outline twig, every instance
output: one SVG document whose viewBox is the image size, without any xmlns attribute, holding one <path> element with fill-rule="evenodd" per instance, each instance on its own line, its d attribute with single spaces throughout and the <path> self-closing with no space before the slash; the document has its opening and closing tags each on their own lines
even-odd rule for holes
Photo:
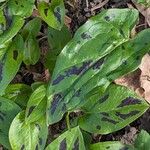
<svg viewBox="0 0 150 150">
<path fill-rule="evenodd" d="M 100 3 L 92 8 L 91 7 L 91 11 L 93 11 L 102 7 L 107 3 L 110 1 L 108 0 L 104 0 L 104 1 Z"/>
</svg>

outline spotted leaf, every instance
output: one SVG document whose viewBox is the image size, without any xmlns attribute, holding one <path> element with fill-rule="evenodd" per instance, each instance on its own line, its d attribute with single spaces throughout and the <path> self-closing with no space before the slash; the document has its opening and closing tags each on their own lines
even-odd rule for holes
<svg viewBox="0 0 150 150">
<path fill-rule="evenodd" d="M 129 146 L 126 146 L 120 142 L 116 141 L 112 142 L 102 142 L 94 144 L 91 144 L 90 149 L 91 150 L 132 150 L 134 149 L 129 149 Z"/>
<path fill-rule="evenodd" d="M 9 84 L 5 91 L 5 94 L 2 96 L 9 99 L 13 101 L 19 105 L 20 107 L 25 108 L 29 99 L 30 96 L 32 92 L 32 90 L 30 86 L 23 84 Z"/>
<path fill-rule="evenodd" d="M 23 25 L 24 23 L 24 19 L 19 16 L 13 16 L 11 23 L 12 22 L 11 24 L 10 24 L 8 29 L 3 32 L 4 33 L 0 35 L 0 52 L 2 49 L 3 48 L 7 47 L 8 43 L 10 43 L 12 39 L 19 31 Z"/>
<path fill-rule="evenodd" d="M 46 125 L 45 116 L 43 116 L 38 120 L 36 122 L 29 124 L 31 123 L 25 123 L 24 118 L 25 120 L 25 112 L 22 112 L 18 114 L 13 121 L 10 127 L 9 134 L 9 139 L 12 149 L 17 150 L 24 150 L 22 149 L 31 150 L 39 150 L 37 149 L 43 150 L 45 146 L 48 132 L 48 129 Z"/>
<path fill-rule="evenodd" d="M 72 128 L 72 129 L 67 131 L 62 134 L 56 139 L 47 146 L 46 150 L 58 150 L 56 149 L 63 150 L 70 150 L 68 149 L 75 150 L 85 150 L 84 142 L 82 134 L 79 127 L 74 127 L 76 128 Z"/>
<path fill-rule="evenodd" d="M 50 4 L 47 3 L 43 1 L 44 2 L 39 3 L 38 8 L 40 14 L 43 20 L 51 27 L 55 29 L 60 30 L 63 26 L 64 24 L 65 10 L 64 4 L 63 0 L 52 0 Z"/>
<path fill-rule="evenodd" d="M 22 1 L 18 0 L 9 0 L 8 5 L 9 8 L 11 13 L 13 14 L 11 15 L 20 16 L 24 18 L 25 17 L 29 17 L 32 13 L 34 5 L 35 0 L 20 0 Z"/>
<path fill-rule="evenodd" d="M 8 135 L 9 130 L 10 126 L 10 125 L 12 121 L 15 117 L 21 110 L 19 106 L 12 101 L 8 99 L 1 97 L 0 98 L 0 144 L 1 144 L 5 147 L 9 149 L 10 149 L 10 145 Z"/>
<path fill-rule="evenodd" d="M 54 123 L 60 120 L 65 112 L 72 109 L 80 104 L 81 100 L 83 100 L 85 95 L 101 83 L 101 79 L 107 81 L 106 74 L 110 73 L 118 67 L 122 61 L 121 49 L 116 53 L 116 48 L 127 41 L 129 41 L 129 35 L 130 31 L 135 24 L 138 17 L 138 12 L 133 9 L 110 9 L 103 12 L 87 21 L 83 26 L 79 28 L 74 37 L 64 48 L 60 54 L 57 59 L 56 65 L 53 73 L 51 83 L 48 90 L 49 94 L 47 115 L 48 119 L 48 124 Z M 108 54 L 114 51 L 114 57 L 111 57 L 112 54 Z M 111 59 L 107 59 L 108 55 L 109 55 Z M 84 93 L 82 90 L 83 87 Z"/>
<path fill-rule="evenodd" d="M 8 85 L 12 80 L 15 76 L 19 69 L 22 62 L 23 56 L 23 40 L 21 36 L 19 34 L 13 41 L 9 47 L 8 48 L 7 52 L 4 57 L 3 60 L 0 61 L 0 95 L 3 95 L 5 90 Z"/>
<path fill-rule="evenodd" d="M 47 104 L 46 93 L 46 87 L 43 85 L 42 85 L 36 89 L 32 94 L 29 99 L 28 104 L 27 102 L 26 115 L 25 121 L 29 123 L 34 122 L 40 118 L 45 114 L 46 104 Z"/>
<path fill-rule="evenodd" d="M 108 88 L 103 94 L 99 92 L 91 94 L 92 96 L 88 98 L 88 102 L 84 105 L 83 109 L 85 113 L 85 115 L 81 116 L 79 119 L 79 126 L 83 129 L 89 132 L 94 133 L 107 134 L 121 129 L 132 122 L 143 114 L 149 107 L 149 105 L 143 99 L 143 98 L 138 97 L 134 92 L 124 87 L 119 86 L 111 84 Z"/>
</svg>

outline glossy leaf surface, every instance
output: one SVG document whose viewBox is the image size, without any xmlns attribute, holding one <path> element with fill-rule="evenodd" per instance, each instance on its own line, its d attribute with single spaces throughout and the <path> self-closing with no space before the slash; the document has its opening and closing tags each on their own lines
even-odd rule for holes
<svg viewBox="0 0 150 150">
<path fill-rule="evenodd" d="M 90 150 L 132 150 L 127 148 L 129 147 L 123 145 L 122 143 L 115 141 L 117 142 L 102 142 L 94 144 L 93 143 L 90 147 Z"/>
<path fill-rule="evenodd" d="M 43 116 L 44 116 L 47 102 L 46 95 L 46 87 L 43 85 L 42 85 L 36 89 L 32 94 L 29 99 L 28 104 L 27 102 L 26 115 L 26 120 L 24 120 L 28 123 L 34 122 L 36 121 Z"/>
<path fill-rule="evenodd" d="M 120 129 L 124 127 L 129 124 L 143 114 L 149 107 L 149 105 L 141 98 L 140 98 L 130 90 L 124 87 L 123 87 L 116 85 L 110 85 L 106 91 L 106 92 L 102 94 L 98 92 L 97 93 L 93 93 L 91 97 L 90 96 L 86 105 L 84 105 L 84 109 L 85 115 L 83 115 L 80 119 L 79 117 L 79 122 L 78 122 L 81 128 L 89 132 L 94 133 L 106 134 L 111 133 Z"/>
<path fill-rule="evenodd" d="M 34 5 L 35 0 L 9 0 L 8 5 L 9 8 L 12 14 L 12 15 L 19 16 L 24 17 L 22 18 L 26 17 L 29 17 L 32 13 Z"/>
<path fill-rule="evenodd" d="M 63 27 L 64 23 L 65 11 L 64 3 L 63 0 L 52 0 L 50 4 L 49 4 L 45 2 L 44 1 L 39 4 L 38 7 L 39 12 L 43 20 L 51 27 L 55 29 L 59 30 Z"/>
<path fill-rule="evenodd" d="M 17 105 L 12 101 L 8 99 L 1 97 L 0 98 L 0 144 L 1 144 L 5 147 L 10 149 L 10 147 L 8 135 L 10 125 L 15 116 L 21 111 L 20 107 Z"/>
<path fill-rule="evenodd" d="M 1 86 L 0 91 L 0 95 L 4 94 L 4 92 L 9 83 L 10 83 L 15 76 L 19 69 L 22 62 L 23 56 L 23 40 L 21 36 L 19 35 L 18 35 L 11 44 L 8 48 L 7 53 L 6 52 L 5 56 L 1 62 L 0 60 L 0 88 Z"/>
<path fill-rule="evenodd" d="M 42 150 L 44 149 L 47 137 L 48 131 L 46 124 L 45 118 L 44 116 L 37 121 L 31 124 L 27 124 L 24 122 L 25 112 L 21 112 L 16 116 L 11 125 L 9 132 L 9 138 L 11 146 L 13 150 L 22 150 L 24 149 L 29 150 L 33 150 L 38 149 Z"/>
<path fill-rule="evenodd" d="M 5 91 L 5 95 L 2 96 L 6 98 L 7 98 L 13 101 L 21 107 L 24 107 L 22 108 L 26 107 L 27 103 L 32 92 L 32 90 L 30 86 L 23 84 L 9 84 Z"/>
<path fill-rule="evenodd" d="M 124 61 L 129 58 L 133 55 L 136 55 L 136 52 L 139 51 L 143 52 L 139 58 L 139 63 L 141 57 L 148 49 L 150 45 L 143 43 L 143 39 L 146 37 L 148 43 L 149 39 L 148 38 L 150 33 L 148 29 L 144 36 L 140 34 L 142 41 L 137 40 L 141 42 L 142 46 L 138 47 L 132 45 L 132 49 L 123 50 L 124 48 L 122 45 L 126 44 L 128 46 L 136 41 L 136 39 L 130 40 L 129 35 L 130 31 L 135 24 L 138 17 L 137 11 L 133 9 L 111 9 L 107 10 L 92 18 L 80 28 L 76 33 L 74 37 L 64 48 L 61 53 L 58 57 L 52 78 L 52 81 L 48 89 L 49 93 L 49 97 L 47 114 L 50 124 L 56 122 L 60 120 L 65 112 L 73 109 L 79 105 L 84 100 L 84 96 L 92 90 L 98 86 L 102 84 L 108 83 L 112 81 L 115 75 L 111 78 L 111 72 L 114 72 L 121 64 L 125 64 Z M 136 68 L 138 63 L 137 62 L 135 67 L 132 66 L 128 69 L 123 70 L 122 75 L 121 73 L 116 75 L 118 77 L 132 71 Z M 134 56 L 132 60 L 135 60 Z"/>
<path fill-rule="evenodd" d="M 60 136 L 47 146 L 46 150 L 59 150 L 57 149 L 62 150 L 85 150 L 84 142 L 82 134 L 79 127 L 74 127 L 76 128 L 73 128 L 69 131 L 67 131 L 60 135 Z"/>
</svg>

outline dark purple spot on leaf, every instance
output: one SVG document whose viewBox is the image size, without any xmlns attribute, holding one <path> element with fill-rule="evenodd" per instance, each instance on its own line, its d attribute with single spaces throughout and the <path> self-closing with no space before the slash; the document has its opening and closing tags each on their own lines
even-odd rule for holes
<svg viewBox="0 0 150 150">
<path fill-rule="evenodd" d="M 127 114 L 123 114 L 119 112 L 116 112 L 116 116 L 118 116 L 123 119 L 126 119 L 133 116 L 138 114 L 139 113 L 141 112 L 139 111 L 131 111 L 131 112 Z"/>
<path fill-rule="evenodd" d="M 127 97 L 129 98 L 124 99 L 118 107 L 122 107 L 130 105 L 141 104 L 141 101 L 138 99 L 131 97 Z"/>
<path fill-rule="evenodd" d="M 39 124 L 35 124 L 35 125 L 38 129 L 40 132 L 41 128 Z"/>
<path fill-rule="evenodd" d="M 51 106 L 50 110 L 52 115 L 53 115 L 58 105 L 62 98 L 62 94 L 58 93 L 59 94 L 55 94 L 53 97 L 53 101 L 51 102 Z"/>
<path fill-rule="evenodd" d="M 90 35 L 87 33 L 82 33 L 81 36 L 82 39 L 88 39 L 92 38 L 91 35 Z"/>
<path fill-rule="evenodd" d="M 62 107 L 62 111 L 65 112 L 67 108 L 66 109 L 66 104 L 64 103 Z"/>
<path fill-rule="evenodd" d="M 125 46 L 123 45 L 121 45 L 122 49 L 125 50 Z"/>
<path fill-rule="evenodd" d="M 29 109 L 27 117 L 29 117 L 33 110 L 34 110 L 35 106 L 31 106 Z"/>
<path fill-rule="evenodd" d="M 38 150 L 39 149 L 38 146 L 37 144 L 35 150 Z"/>
<path fill-rule="evenodd" d="M 96 129 L 100 130 L 102 128 L 100 127 L 102 126 L 98 125 L 97 124 Z"/>
<path fill-rule="evenodd" d="M 107 118 L 103 117 L 101 120 L 107 122 L 114 124 L 117 124 L 118 122 L 114 120 Z"/>
<path fill-rule="evenodd" d="M 72 150 L 79 150 L 79 138 L 77 138 L 74 144 L 74 146 Z"/>
<path fill-rule="evenodd" d="M 122 29 L 119 30 L 121 35 L 124 37 L 125 37 L 125 35 Z"/>
<path fill-rule="evenodd" d="M 83 62 L 83 63 L 81 67 L 73 66 L 67 71 L 66 72 L 66 76 L 68 76 L 68 77 L 72 75 L 79 75 L 88 69 L 92 61 L 88 60 L 90 61 L 87 61 Z"/>
<path fill-rule="evenodd" d="M 17 60 L 18 55 L 18 51 L 16 50 L 14 50 L 13 53 L 13 59 L 16 60 Z"/>
<path fill-rule="evenodd" d="M 1 111 L 0 110 L 0 115 L 6 116 L 6 114 Z"/>
<path fill-rule="evenodd" d="M 47 17 L 48 13 L 48 8 L 46 9 L 44 9 L 44 13 Z"/>
<path fill-rule="evenodd" d="M 99 113 L 104 116 L 109 117 L 109 114 L 105 112 L 101 112 L 103 113 Z"/>
<path fill-rule="evenodd" d="M 24 150 L 25 149 L 25 145 L 22 145 L 20 150 Z"/>
<path fill-rule="evenodd" d="M 106 21 L 110 21 L 110 17 L 109 16 L 105 16 L 104 18 Z"/>
<path fill-rule="evenodd" d="M 129 150 L 129 148 L 125 146 L 126 147 L 124 147 L 118 150 Z"/>
<path fill-rule="evenodd" d="M 92 67 L 94 70 L 99 69 L 100 69 L 100 68 L 104 61 L 104 58 L 102 58 L 99 60 L 95 63 L 94 63 Z"/>
<path fill-rule="evenodd" d="M 136 60 L 139 61 L 140 60 L 140 56 L 136 56 Z"/>
<path fill-rule="evenodd" d="M 76 91 L 74 95 L 76 97 L 80 97 L 81 91 L 81 89 L 80 89 Z"/>
<path fill-rule="evenodd" d="M 59 75 L 56 79 L 52 81 L 52 85 L 55 85 L 61 82 L 65 77 L 64 75 Z"/>
<path fill-rule="evenodd" d="M 39 138 L 39 145 L 42 145 L 43 142 L 42 138 Z"/>
<path fill-rule="evenodd" d="M 59 146 L 59 150 L 67 150 L 67 147 L 66 138 L 62 140 Z"/>
<path fill-rule="evenodd" d="M 0 120 L 3 121 L 4 121 L 4 117 L 3 116 L 2 117 L 0 113 Z"/>
<path fill-rule="evenodd" d="M 16 5 L 18 5 L 18 1 L 15 1 Z"/>
<path fill-rule="evenodd" d="M 122 62 L 123 65 L 127 65 L 127 61 L 126 60 Z"/>
<path fill-rule="evenodd" d="M 105 95 L 99 99 L 99 102 L 100 104 L 104 102 L 109 98 L 109 94 L 107 94 Z"/>
<path fill-rule="evenodd" d="M 60 8 L 58 6 L 54 12 L 54 16 L 58 19 L 57 20 L 61 25 L 61 15 Z"/>
</svg>

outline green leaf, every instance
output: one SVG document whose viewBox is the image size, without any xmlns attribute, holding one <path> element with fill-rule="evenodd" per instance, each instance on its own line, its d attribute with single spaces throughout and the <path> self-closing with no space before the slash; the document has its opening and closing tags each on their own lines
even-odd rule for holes
<svg viewBox="0 0 150 150">
<path fill-rule="evenodd" d="M 128 89 L 127 88 L 111 84 L 108 88 L 105 93 L 102 94 L 98 92 L 96 93 L 91 94 L 91 95 L 88 99 L 86 105 L 84 105 L 83 110 L 84 108 L 85 115 L 81 116 L 78 121 L 80 127 L 85 130 L 92 133 L 108 134 L 121 129 L 132 122 L 143 114 L 149 107 L 149 106 L 143 99 L 138 97 L 135 93 Z"/>
<path fill-rule="evenodd" d="M 51 27 L 55 29 L 60 30 L 63 26 L 64 24 L 65 10 L 64 4 L 63 0 L 51 0 L 53 1 L 49 4 L 45 2 L 43 2 L 39 3 L 38 8 L 40 14 L 43 20 Z"/>
<path fill-rule="evenodd" d="M 9 47 L 8 48 L 7 53 L 6 53 L 4 58 L 3 59 L 0 63 L 0 69 L 1 67 L 0 76 L 0 95 L 3 95 L 5 90 L 6 89 L 8 85 L 12 80 L 15 76 L 19 69 L 22 62 L 23 54 L 23 40 L 21 36 L 19 34 L 13 41 Z"/>
<path fill-rule="evenodd" d="M 23 62 L 27 65 L 31 65 L 29 64 L 34 65 L 38 62 L 38 61 L 40 57 L 40 50 L 38 42 L 36 38 L 36 37 L 31 34 L 30 33 L 25 41 L 24 46 L 23 58 Z"/>
<path fill-rule="evenodd" d="M 58 57 L 57 60 L 53 75 L 52 76 L 52 81 L 49 87 L 48 92 L 49 97 L 48 98 L 48 111 L 47 109 L 48 124 L 54 123 L 60 120 L 63 116 L 66 111 L 71 110 L 76 106 L 80 104 L 81 100 L 83 100 L 85 95 L 97 86 L 106 82 L 108 83 L 107 78 L 105 78 L 106 74 L 114 70 L 120 65 L 122 57 L 118 54 L 122 52 L 120 52 L 114 57 L 116 58 L 111 57 L 111 62 L 105 62 L 111 66 L 103 65 L 108 54 L 112 52 L 119 46 L 129 40 L 129 35 L 130 31 L 135 24 L 138 17 L 138 12 L 133 9 L 109 9 L 111 10 L 106 10 L 91 19 L 81 27 L 79 29 L 76 33 L 74 37 L 64 48 Z M 103 68 L 105 72 L 102 74 L 101 68 Z M 105 82 L 100 80 L 104 78 Z M 83 93 L 81 89 L 81 88 L 83 88 Z"/>
<path fill-rule="evenodd" d="M 35 82 L 31 84 L 31 87 L 34 92 L 39 86 L 40 86 L 45 84 L 46 86 L 45 82 Z"/>
<path fill-rule="evenodd" d="M 44 115 L 45 113 L 46 106 L 47 102 L 46 93 L 46 89 L 45 85 L 42 85 L 36 89 L 32 94 L 30 97 L 30 98 L 27 104 L 26 112 L 26 116 L 25 121 L 28 123 L 34 122 L 36 121 Z"/>
<path fill-rule="evenodd" d="M 5 95 L 2 96 L 6 98 L 7 98 L 11 100 L 12 100 L 21 107 L 25 108 L 29 99 L 30 96 L 32 92 L 32 90 L 30 86 L 23 84 L 12 84 L 8 85 L 8 86 L 5 91 Z"/>
<path fill-rule="evenodd" d="M 146 29 L 142 31 L 135 37 L 136 38 L 130 40 L 130 41 L 125 43 L 116 49 L 116 52 L 110 54 L 109 58 L 108 56 L 108 62 L 110 57 L 114 57 L 115 60 L 115 55 L 121 55 L 122 57 L 122 61 L 120 63 L 119 67 L 110 73 L 107 74 L 107 75 L 110 80 L 114 80 L 120 77 L 121 76 L 126 74 L 137 69 L 141 62 L 142 57 L 148 52 L 149 52 L 150 48 L 150 29 Z M 119 52 L 120 50 L 120 54 Z"/>
<path fill-rule="evenodd" d="M 1 49 L 1 48 L 5 48 L 7 45 L 12 39 L 19 31 L 22 27 L 24 23 L 23 17 L 22 19 L 20 16 L 13 16 L 12 21 L 12 23 L 8 30 L 7 30 L 0 35 L 0 51 Z"/>
<path fill-rule="evenodd" d="M 117 141 L 113 141 L 115 142 L 102 142 L 94 144 L 93 143 L 90 147 L 90 150 L 129 150 L 128 147 Z"/>
<path fill-rule="evenodd" d="M 142 4 L 143 4 L 148 7 L 150 6 L 150 0 L 135 0 L 137 3 Z"/>
<path fill-rule="evenodd" d="M 8 4 L 8 8 L 9 8 L 11 13 L 13 14 L 11 15 L 19 16 L 24 17 L 22 18 L 31 16 L 33 9 L 35 0 L 9 0 Z"/>
<path fill-rule="evenodd" d="M 85 150 L 84 142 L 82 134 L 79 127 L 74 127 L 76 128 L 72 128 L 72 129 L 67 131 L 60 135 L 60 136 L 47 146 L 46 150 L 59 150 L 57 149 L 62 150 Z"/>
<path fill-rule="evenodd" d="M 0 36 L 6 28 L 6 22 L 2 9 L 0 9 Z"/>
<path fill-rule="evenodd" d="M 20 150 L 24 149 L 29 150 L 33 150 L 38 149 L 43 150 L 45 146 L 48 132 L 48 129 L 46 125 L 45 116 L 44 116 L 37 121 L 33 123 L 29 124 L 28 122 L 27 124 L 24 122 L 25 112 L 22 112 L 18 114 L 13 121 L 10 127 L 9 134 L 9 138 L 11 146 L 13 150 Z"/>
<path fill-rule="evenodd" d="M 1 144 L 5 147 L 9 149 L 10 149 L 10 145 L 8 135 L 10 125 L 15 116 L 21 111 L 20 107 L 17 105 L 12 101 L 8 99 L 1 97 L 0 98 L 0 144 Z"/>
<path fill-rule="evenodd" d="M 36 38 L 41 28 L 41 20 L 39 18 L 35 18 L 33 19 L 26 24 L 22 31 L 22 35 L 24 39 L 25 42 L 24 47 L 24 53 L 23 60 L 26 65 L 35 65 L 38 61 L 40 57 L 40 51 L 39 44 Z"/>
<path fill-rule="evenodd" d="M 150 142 L 150 137 L 149 133 L 143 130 L 138 134 L 138 135 L 135 141 L 135 145 L 134 143 L 135 148 L 137 148 L 137 150 L 147 150 L 150 148 L 150 144 L 149 140 Z"/>
<path fill-rule="evenodd" d="M 72 37 L 70 32 L 66 26 L 64 25 L 60 31 L 54 29 L 49 27 L 48 30 L 48 42 L 50 46 L 50 50 L 47 54 L 46 56 L 46 60 L 45 64 L 46 68 L 48 68 L 50 71 L 52 73 L 55 66 L 56 61 L 57 57 L 60 53 L 61 51 L 64 47 L 71 39 L 71 37 Z"/>
<path fill-rule="evenodd" d="M 30 33 L 31 34 L 35 37 L 37 36 L 41 28 L 41 19 L 39 18 L 35 18 L 33 19 L 28 22 L 27 23 L 24 27 L 22 31 L 22 35 L 24 39 L 25 41 Z"/>
</svg>

